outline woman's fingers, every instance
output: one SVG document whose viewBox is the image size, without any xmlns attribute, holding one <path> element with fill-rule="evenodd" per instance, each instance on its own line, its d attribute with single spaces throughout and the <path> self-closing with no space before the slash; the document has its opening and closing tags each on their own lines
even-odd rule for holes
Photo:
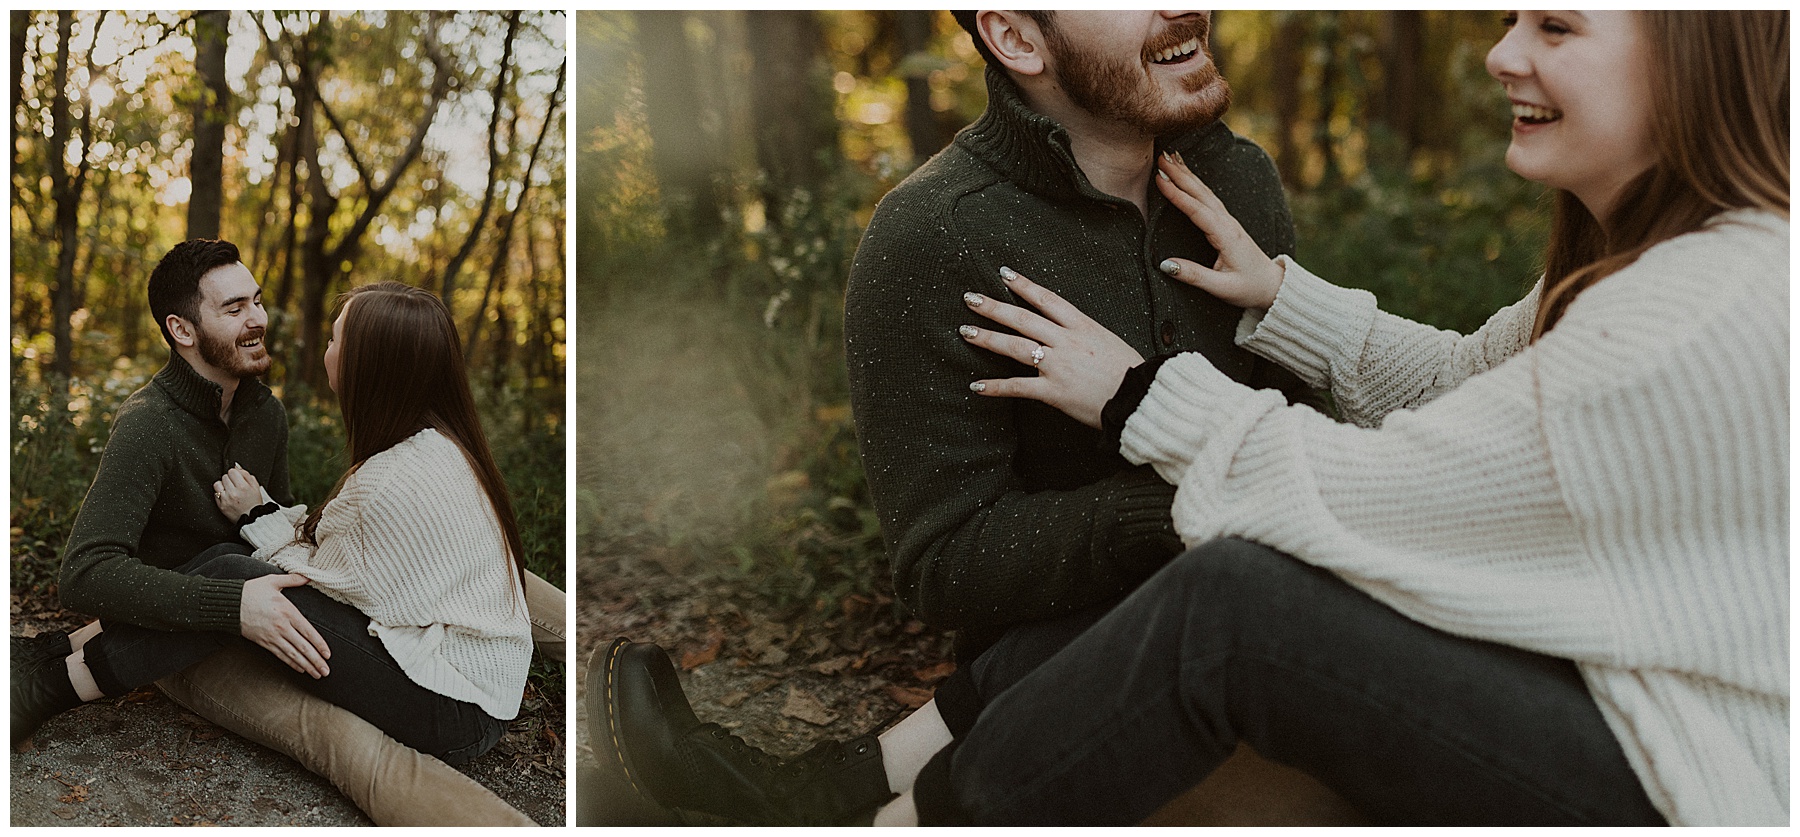
<svg viewBox="0 0 1800 837">
<path fill-rule="evenodd" d="M 959 328 L 960 335 L 967 341 L 972 344 L 1028 365 L 1036 366 L 1033 356 L 1034 351 L 1039 353 L 1036 360 L 1041 361 L 1048 351 L 1043 344 L 1031 339 L 1007 334 L 970 325 L 964 325 Z"/>
<path fill-rule="evenodd" d="M 971 391 L 984 396 L 999 397 L 1024 398 L 1048 402 L 1050 397 L 1048 380 L 1042 377 L 1019 377 L 1015 378 L 979 380 L 970 384 Z"/>
<path fill-rule="evenodd" d="M 1002 279 L 1014 293 L 1053 322 L 1066 328 L 1078 327 L 1090 321 L 1088 317 L 1057 294 L 1039 285 L 1008 267 L 1002 266 L 999 271 Z"/>
<path fill-rule="evenodd" d="M 1059 328 L 1056 324 L 1029 310 L 975 293 L 964 293 L 964 302 L 974 311 L 1039 343 L 1049 343 L 1054 341 Z"/>
<path fill-rule="evenodd" d="M 1178 156 L 1165 152 L 1157 161 L 1159 190 L 1201 230 L 1220 255 L 1211 269 L 1185 260 L 1166 259 L 1161 266 L 1165 273 L 1205 290 L 1238 307 L 1264 309 L 1271 305 L 1283 281 L 1284 273 L 1280 265 L 1267 256 L 1207 186 L 1188 169 Z"/>
</svg>

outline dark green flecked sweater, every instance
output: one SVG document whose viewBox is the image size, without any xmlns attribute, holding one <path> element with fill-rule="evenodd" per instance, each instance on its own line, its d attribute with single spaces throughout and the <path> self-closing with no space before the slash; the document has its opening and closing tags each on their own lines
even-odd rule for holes
<svg viewBox="0 0 1800 837">
<path fill-rule="evenodd" d="M 120 406 L 96 475 L 74 523 L 61 568 L 59 590 L 64 606 L 101 618 L 167 630 L 238 630 L 242 582 L 185 576 L 171 571 L 216 544 L 241 541 L 235 524 L 217 508 L 211 485 L 236 462 L 251 472 L 275 500 L 290 505 L 287 460 L 287 425 L 282 405 L 262 383 L 249 378 L 238 383 L 228 426 L 218 418 L 222 389 L 197 373 L 183 358 L 172 354 L 168 364 Z"/>
<path fill-rule="evenodd" d="M 1146 358 L 1174 351 L 1200 351 L 1233 379 L 1302 396 L 1306 388 L 1291 374 L 1233 345 L 1240 310 L 1163 275 L 1156 266 L 1171 255 L 1211 265 L 1217 254 L 1195 227 L 1151 186 L 1148 221 L 1132 203 L 1096 191 L 1076 166 L 1065 130 L 1027 107 L 1006 75 L 989 68 L 989 108 L 946 148 L 882 199 L 855 254 L 846 301 L 846 355 L 861 453 L 901 598 L 926 622 L 961 630 L 973 643 L 1005 626 L 1058 616 L 1126 593 L 1181 550 L 1169 513 L 1175 489 L 1149 470 L 1097 449 L 1101 434 L 1038 402 L 976 396 L 966 386 L 976 379 L 1030 375 L 1030 368 L 969 345 L 956 333 L 959 324 L 994 325 L 964 307 L 966 290 L 1017 303 L 997 276 L 1003 264 L 1046 286 L 1126 340 Z M 1274 167 L 1261 149 L 1215 122 L 1157 145 L 1180 152 L 1268 254 L 1293 252 L 1292 223 Z"/>
</svg>

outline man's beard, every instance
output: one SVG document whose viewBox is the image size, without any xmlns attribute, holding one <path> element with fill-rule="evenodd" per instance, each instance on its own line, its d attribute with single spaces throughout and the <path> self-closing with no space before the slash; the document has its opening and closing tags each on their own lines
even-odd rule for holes
<svg viewBox="0 0 1800 837">
<path fill-rule="evenodd" d="M 266 373 L 272 365 L 272 358 L 267 352 L 266 342 L 260 347 L 262 351 L 254 357 L 247 359 L 235 339 L 216 335 L 204 327 L 197 327 L 197 345 L 202 359 L 208 364 L 240 379 L 257 376 Z M 257 329 L 253 336 L 261 339 L 266 333 L 265 329 Z"/>
<path fill-rule="evenodd" d="M 1074 104 L 1097 117 L 1133 126 L 1149 135 L 1160 136 L 1194 128 L 1218 119 L 1230 106 L 1231 90 L 1206 51 L 1211 26 L 1205 21 L 1170 30 L 1155 47 L 1159 50 L 1198 37 L 1207 64 L 1182 80 L 1186 92 L 1206 92 L 1184 104 L 1170 103 L 1137 63 L 1126 58 L 1115 59 L 1080 50 L 1052 26 L 1046 28 L 1045 37 L 1058 79 Z"/>
</svg>

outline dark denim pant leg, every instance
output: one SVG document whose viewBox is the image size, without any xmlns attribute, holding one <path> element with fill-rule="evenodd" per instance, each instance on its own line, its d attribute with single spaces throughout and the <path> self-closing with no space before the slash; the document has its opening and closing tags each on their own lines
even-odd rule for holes
<svg viewBox="0 0 1800 837">
<path fill-rule="evenodd" d="M 368 616 L 310 587 L 293 587 L 283 592 L 321 635 L 331 651 L 328 676 L 319 679 L 282 667 L 302 688 L 369 721 L 399 742 L 457 765 L 493 747 L 506 727 L 474 704 L 439 695 L 413 682 L 369 629 Z M 101 666 L 127 690 L 187 668 L 228 642 L 247 642 L 238 636 L 214 632 L 166 632 L 126 625 L 108 626 L 87 648 L 102 640 Z M 240 544 L 216 546 L 180 569 L 185 573 L 220 578 L 252 578 L 283 572 L 279 568 L 251 558 Z M 90 669 L 94 669 L 94 653 L 88 652 Z"/>
<path fill-rule="evenodd" d="M 119 695 L 185 669 L 228 644 L 242 642 L 241 637 L 221 632 L 205 631 L 162 631 L 111 620 L 101 620 L 103 631 L 84 646 L 85 661 L 102 692 L 109 696 Z M 241 543 L 227 543 L 214 546 L 174 571 L 189 575 L 210 575 L 214 577 L 249 578 L 280 572 L 279 568 L 250 558 L 251 548 Z M 236 575 L 221 574 L 227 566 L 235 571 Z M 202 571 L 213 567 L 213 572 Z"/>
<path fill-rule="evenodd" d="M 956 805 L 976 823 L 1124 824 L 1137 822 L 1211 772 L 1242 740 L 1265 756 L 1312 774 L 1376 822 L 1403 824 L 1661 824 L 1572 662 L 1446 634 L 1409 620 L 1331 575 L 1262 546 L 1230 540 L 1210 543 L 1182 555 L 1055 656 L 990 702 L 950 757 L 949 777 Z"/>
<path fill-rule="evenodd" d="M 1115 599 L 1059 618 L 1015 625 L 1005 630 L 993 644 L 987 647 L 938 686 L 934 695 L 940 715 L 953 736 L 959 738 L 968 732 L 987 703 L 1053 656 L 1112 609 L 1121 599 Z"/>
</svg>

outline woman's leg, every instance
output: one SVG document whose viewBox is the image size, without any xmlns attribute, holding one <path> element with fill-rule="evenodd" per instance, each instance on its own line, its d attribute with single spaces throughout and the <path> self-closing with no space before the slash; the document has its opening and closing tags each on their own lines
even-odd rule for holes
<svg viewBox="0 0 1800 837">
<path fill-rule="evenodd" d="M 368 632 L 369 618 L 356 609 L 307 586 L 283 591 L 322 636 L 331 650 L 330 673 L 318 680 L 293 671 L 294 681 L 307 691 L 357 714 L 400 742 L 452 764 L 461 764 L 489 750 L 503 734 L 506 726 L 474 704 L 444 696 L 418 685 L 407 676 L 379 639 Z"/>
<path fill-rule="evenodd" d="M 1270 759 L 1297 767 L 1334 789 L 1376 823 L 1661 823 L 1572 662 L 1448 635 L 1409 620 L 1324 571 L 1243 541 L 1216 541 L 1184 554 L 1063 651 L 990 703 L 968 736 L 927 765 L 913 789 L 921 819 L 1026 824 L 1134 823 L 1197 782 L 1225 759 L 1240 740 Z"/>
<path fill-rule="evenodd" d="M 491 747 L 504 731 L 504 724 L 469 703 L 445 697 L 412 683 L 376 637 L 369 635 L 366 615 L 307 586 L 285 589 L 288 598 L 325 638 L 331 651 L 330 674 L 317 680 L 285 668 L 303 688 L 364 718 L 404 744 L 452 763 L 464 762 Z M 242 638 L 223 633 L 156 631 L 126 624 L 108 627 L 84 647 L 87 667 L 105 695 L 119 694 L 187 668 L 227 645 L 242 642 Z M 247 546 L 223 543 L 178 569 L 185 573 L 220 578 L 253 578 L 282 572 L 279 568 L 249 557 Z"/>
</svg>

